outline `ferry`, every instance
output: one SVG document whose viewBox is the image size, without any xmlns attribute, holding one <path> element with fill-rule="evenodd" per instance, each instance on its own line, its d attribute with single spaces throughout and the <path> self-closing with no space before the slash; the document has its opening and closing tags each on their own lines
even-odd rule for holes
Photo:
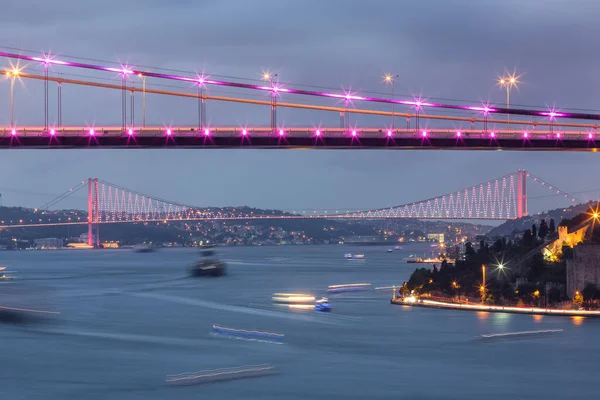
<svg viewBox="0 0 600 400">
<path fill-rule="evenodd" d="M 397 251 L 402 250 L 402 247 L 400 246 L 395 246 L 395 250 Z"/>
<path fill-rule="evenodd" d="M 391 249 L 388 249 L 387 252 L 389 253 L 391 253 L 395 250 Z"/>
<path fill-rule="evenodd" d="M 274 293 L 271 300 L 275 303 L 286 304 L 295 304 L 299 305 L 314 304 L 315 300 L 314 296 L 309 294 L 295 293 Z"/>
<path fill-rule="evenodd" d="M 360 260 L 365 259 L 365 255 L 363 254 L 358 254 L 346 253 L 344 256 L 345 259 L 354 260 Z"/>
<path fill-rule="evenodd" d="M 212 250 L 203 250 L 201 253 L 204 258 L 200 260 L 190 267 L 190 275 L 194 277 L 203 276 L 219 277 L 226 275 L 226 264 L 223 262 L 215 258 L 210 258 L 215 256 L 215 252 Z"/>
<path fill-rule="evenodd" d="M 349 292 L 354 291 L 362 291 L 367 290 L 371 287 L 371 283 L 360 283 L 356 284 L 349 284 L 331 285 L 329 286 L 327 291 L 331 293 Z"/>
</svg>

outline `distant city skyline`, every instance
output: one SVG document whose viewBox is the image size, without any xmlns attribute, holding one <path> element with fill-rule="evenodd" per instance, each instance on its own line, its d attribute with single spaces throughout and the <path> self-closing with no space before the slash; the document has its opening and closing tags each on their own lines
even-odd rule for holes
<svg viewBox="0 0 600 400">
<path fill-rule="evenodd" d="M 241 0 L 194 2 L 119 2 L 108 0 L 96 5 L 63 1 L 34 5 L 28 1 L 15 2 L 0 15 L 0 31 L 5 39 L 0 46 L 29 49 L 82 57 L 257 80 L 268 69 L 284 82 L 387 93 L 391 90 L 381 81 L 385 73 L 398 74 L 395 89 L 396 94 L 505 104 L 504 92 L 495 82 L 506 69 L 523 73 L 523 85 L 511 95 L 511 105 L 555 106 L 560 109 L 597 109 L 600 80 L 596 66 L 600 64 L 600 55 L 590 51 L 600 30 L 593 17 L 600 13 L 600 3 L 584 0 L 568 3 L 544 0 L 526 2 L 478 3 L 466 1 L 425 1 L 407 4 L 384 2 L 333 1 L 307 6 L 266 0 L 249 3 Z M 37 207 L 87 177 L 97 177 L 129 188 L 177 202 L 201 206 L 247 205 L 261 208 L 296 209 L 364 209 L 399 205 L 451 192 L 524 168 L 564 190 L 586 200 L 598 199 L 600 188 L 594 181 L 600 167 L 596 154 L 576 153 L 388 151 L 136 150 L 28 151 L 2 151 L 0 187 L 3 204 Z M 63 90 L 63 120 L 65 124 L 120 123 L 120 93 L 68 87 Z M 195 101 L 148 96 L 148 123 L 195 124 Z M 269 109 L 226 104 L 208 103 L 207 115 L 212 124 L 242 125 L 246 123 L 268 125 Z M 15 112 L 17 122 L 34 124 L 43 121 L 41 84 L 28 81 L 16 87 Z M 281 123 L 296 125 L 339 125 L 339 115 L 280 110 L 278 116 Z M 8 124 L 9 83 L 0 81 L 0 122 Z M 565 205 L 555 198 L 532 199 L 530 211 Z M 388 118 L 351 118 L 352 125 L 389 125 Z M 55 87 L 51 87 L 51 116 L 55 114 Z M 545 197 L 545 192 L 531 188 L 530 197 Z M 79 206 L 78 199 L 64 206 Z M 225 92 L 210 88 L 215 95 Z"/>
</svg>

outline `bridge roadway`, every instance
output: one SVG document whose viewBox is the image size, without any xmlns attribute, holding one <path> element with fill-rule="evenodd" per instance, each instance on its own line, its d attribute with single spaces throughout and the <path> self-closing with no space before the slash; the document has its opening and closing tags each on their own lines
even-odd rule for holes
<svg viewBox="0 0 600 400">
<path fill-rule="evenodd" d="M 505 221 L 515 218 L 501 218 L 465 216 L 448 217 L 436 216 L 414 216 L 407 217 L 391 215 L 387 216 L 351 215 L 333 215 L 296 215 L 274 216 L 265 215 L 259 216 L 242 216 L 220 217 L 178 218 L 166 219 L 130 219 L 94 222 L 93 225 L 101 225 L 125 223 L 152 223 L 183 222 L 206 221 L 241 221 L 264 220 L 280 220 L 285 219 L 306 220 L 310 219 L 315 220 L 327 219 L 334 220 L 371 220 L 394 219 L 433 219 L 438 220 L 442 219 L 447 220 L 455 219 L 460 220 L 476 219 L 481 220 L 500 220 Z M 90 223 L 87 221 L 67 222 L 31 223 L 8 224 L 0 225 L 0 229 L 37 227 L 60 226 L 66 226 L 87 225 Z"/>
<path fill-rule="evenodd" d="M 195 127 L 170 127 L 159 126 L 124 130 L 120 127 L 111 126 L 46 128 L 35 126 L 14 128 L 0 126 L 0 148 L 35 148 L 46 149 L 69 148 L 196 148 L 200 149 L 231 148 L 324 149 L 400 149 L 417 150 L 440 149 L 463 150 L 567 150 L 596 152 L 600 146 L 600 139 L 589 131 L 568 131 L 538 130 L 527 132 L 520 130 L 499 130 L 495 131 L 475 129 L 460 131 L 453 129 L 432 129 L 416 131 L 412 129 L 400 129 L 362 128 L 355 129 L 300 127 L 288 128 L 273 132 L 267 127 L 215 127 L 202 131 Z"/>
</svg>

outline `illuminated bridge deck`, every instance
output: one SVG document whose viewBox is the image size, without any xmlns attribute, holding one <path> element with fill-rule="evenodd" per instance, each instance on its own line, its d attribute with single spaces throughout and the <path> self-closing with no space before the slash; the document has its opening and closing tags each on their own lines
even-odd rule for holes
<svg viewBox="0 0 600 400">
<path fill-rule="evenodd" d="M 65 148 L 194 148 L 202 149 L 229 148 L 318 149 L 405 149 L 409 150 L 438 149 L 465 150 L 559 150 L 596 151 L 600 146 L 600 142 L 587 131 L 571 131 L 560 133 L 548 131 L 539 131 L 525 134 L 521 131 L 495 131 L 472 130 L 458 133 L 454 130 L 438 130 L 434 129 L 416 132 L 412 129 L 397 129 L 393 132 L 383 129 L 367 128 L 348 131 L 338 128 L 291 128 L 274 132 L 265 127 L 218 127 L 202 130 L 190 127 L 154 127 L 130 129 L 125 131 L 120 127 L 77 127 L 51 128 L 46 130 L 42 127 L 24 127 L 15 129 L 0 129 L 0 148 L 38 148 L 42 149 Z"/>
</svg>

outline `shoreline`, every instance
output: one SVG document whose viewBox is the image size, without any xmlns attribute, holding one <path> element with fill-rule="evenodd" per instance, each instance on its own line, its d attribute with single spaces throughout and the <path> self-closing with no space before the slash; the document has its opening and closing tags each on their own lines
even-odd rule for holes
<svg viewBox="0 0 600 400">
<path fill-rule="evenodd" d="M 532 315 L 548 315 L 557 316 L 580 317 L 600 317 L 600 311 L 582 310 L 566 310 L 545 308 L 531 307 L 499 306 L 476 304 L 467 304 L 451 303 L 422 299 L 414 299 L 405 301 L 401 298 L 390 300 L 391 304 L 397 305 L 418 307 L 440 309 L 487 312 Z"/>
</svg>

